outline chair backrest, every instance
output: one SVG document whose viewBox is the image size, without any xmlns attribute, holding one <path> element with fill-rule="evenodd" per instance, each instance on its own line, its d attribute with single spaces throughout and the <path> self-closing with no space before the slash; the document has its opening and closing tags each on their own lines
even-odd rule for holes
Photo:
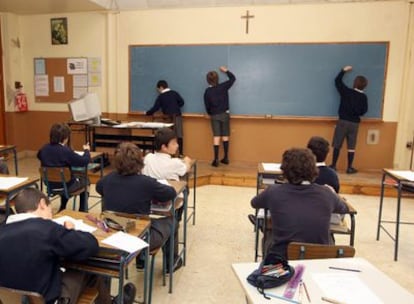
<svg viewBox="0 0 414 304">
<path fill-rule="evenodd" d="M 70 168 L 66 167 L 42 167 L 39 169 L 41 177 L 41 181 L 46 185 L 48 196 L 51 196 L 57 194 L 61 194 L 65 195 L 65 197 L 69 198 L 69 193 L 67 187 L 67 183 L 71 181 L 72 176 L 71 173 Z M 61 186 L 52 188 L 49 183 L 54 183 L 56 184 L 60 182 Z"/>
<path fill-rule="evenodd" d="M 0 287 L 0 304 L 7 304 L 11 303 L 16 304 L 45 304 L 45 302 L 43 296 L 35 292 L 21 290 L 3 287 Z"/>
<path fill-rule="evenodd" d="M 328 245 L 307 243 L 297 242 L 291 242 L 288 246 L 287 252 L 288 260 L 307 259 L 337 258 L 346 257 L 353 257 L 355 254 L 355 248 L 347 245 Z"/>
</svg>

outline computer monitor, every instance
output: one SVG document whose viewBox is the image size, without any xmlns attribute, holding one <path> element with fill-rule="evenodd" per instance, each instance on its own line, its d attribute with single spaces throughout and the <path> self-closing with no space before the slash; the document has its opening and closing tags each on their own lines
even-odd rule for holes
<svg viewBox="0 0 414 304">
<path fill-rule="evenodd" d="M 92 123 L 100 123 L 101 109 L 99 97 L 96 93 L 88 93 L 80 98 L 70 102 L 68 105 L 70 111 L 72 115 L 72 119 L 77 122 L 82 121 L 89 121 Z"/>
</svg>

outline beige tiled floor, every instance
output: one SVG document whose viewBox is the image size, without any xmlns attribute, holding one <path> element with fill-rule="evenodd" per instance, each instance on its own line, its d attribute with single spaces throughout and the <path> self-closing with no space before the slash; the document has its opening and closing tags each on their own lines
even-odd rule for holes
<svg viewBox="0 0 414 304">
<path fill-rule="evenodd" d="M 168 294 L 168 289 L 161 284 L 161 272 L 160 257 L 157 258 L 157 263 L 155 267 L 156 277 L 154 284 L 153 303 L 159 304 L 188 303 L 245 303 L 245 298 L 241 288 L 231 269 L 231 264 L 237 262 L 252 262 L 254 257 L 254 237 L 253 228 L 246 216 L 253 211 L 250 206 L 250 200 L 255 194 L 255 188 L 247 188 L 224 186 L 210 186 L 197 187 L 197 211 L 196 226 L 188 225 L 188 236 L 187 265 L 174 274 L 174 294 Z M 393 241 L 382 231 L 380 242 L 375 240 L 379 198 L 375 197 L 352 195 L 346 195 L 347 199 L 351 202 L 358 211 L 356 218 L 356 255 L 365 258 L 414 294 L 414 226 L 402 225 L 400 231 L 400 243 L 399 258 L 398 262 L 393 262 Z M 38 164 L 35 159 L 24 159 L 19 161 L 21 175 L 37 175 Z M 403 220 L 414 221 L 414 200 L 403 200 L 402 214 Z M 395 199 L 386 198 L 384 215 L 391 220 L 395 216 Z M 133 264 L 129 270 L 129 279 L 136 284 L 139 289 L 142 285 L 142 273 L 135 271 Z M 349 240 L 345 236 L 337 238 L 337 242 L 345 243 Z M 92 211 L 99 212 L 99 206 Z M 390 228 L 393 232 L 394 226 L 390 224 Z M 136 296 L 140 299 L 141 295 Z"/>
</svg>

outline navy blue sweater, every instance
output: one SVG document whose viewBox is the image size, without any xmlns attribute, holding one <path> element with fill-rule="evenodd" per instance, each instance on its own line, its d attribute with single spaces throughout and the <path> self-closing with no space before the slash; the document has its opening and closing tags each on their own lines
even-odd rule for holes
<svg viewBox="0 0 414 304">
<path fill-rule="evenodd" d="M 360 123 L 360 117 L 366 113 L 368 109 L 368 105 L 367 96 L 363 93 L 356 90 L 348 87 L 344 84 L 342 79 L 345 73 L 342 69 L 335 79 L 335 84 L 338 91 L 340 95 L 340 104 L 338 112 L 340 119 Z"/>
<path fill-rule="evenodd" d="M 161 107 L 162 113 L 168 115 L 181 115 L 181 110 L 180 108 L 184 105 L 184 101 L 182 97 L 181 97 L 179 93 L 173 90 L 170 90 L 159 94 L 152 108 L 146 112 L 146 115 L 151 115 L 158 111 Z"/>
<path fill-rule="evenodd" d="M 53 221 L 40 218 L 32 218 L 0 226 L 0 286 L 37 292 L 43 295 L 47 303 L 52 303 L 52 301 L 60 296 L 62 281 L 60 267 L 60 259 L 62 258 L 79 261 L 84 260 L 98 252 L 98 242 L 92 234 L 84 232 L 67 229 Z"/>
<path fill-rule="evenodd" d="M 229 100 L 228 91 L 234 83 L 236 79 L 234 75 L 229 71 L 225 72 L 230 79 L 213 87 L 208 87 L 205 91 L 204 96 L 204 100 L 206 111 L 209 115 L 212 115 L 224 113 L 229 110 Z"/>
<path fill-rule="evenodd" d="M 138 174 L 123 176 L 116 172 L 112 172 L 98 181 L 96 185 L 96 191 L 102 195 L 106 210 L 138 214 L 149 214 L 152 200 L 164 202 L 174 199 L 176 196 L 176 192 L 173 187 L 159 183 L 156 179 L 144 175 Z"/>
</svg>

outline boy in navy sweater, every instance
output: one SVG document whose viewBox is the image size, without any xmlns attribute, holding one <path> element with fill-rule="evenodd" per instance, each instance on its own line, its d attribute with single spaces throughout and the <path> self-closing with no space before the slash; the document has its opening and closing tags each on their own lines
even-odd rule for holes
<svg viewBox="0 0 414 304">
<path fill-rule="evenodd" d="M 357 139 L 358 129 L 360 121 L 360 117 L 366 113 L 368 109 L 368 104 L 367 97 L 362 90 L 367 86 L 368 82 L 364 76 L 356 76 L 354 80 L 353 88 L 351 89 L 344 84 L 342 79 L 345 73 L 352 70 L 352 66 L 345 66 L 339 73 L 335 79 L 335 85 L 340 95 L 340 104 L 338 112 L 339 116 L 339 119 L 336 126 L 332 144 L 334 148 L 331 167 L 335 170 L 341 147 L 345 138 L 347 139 L 348 153 L 348 166 L 346 172 L 349 174 L 357 173 L 357 169 L 353 168 L 353 163 Z"/>
<path fill-rule="evenodd" d="M 174 123 L 174 129 L 177 136 L 177 141 L 179 145 L 179 151 L 180 155 L 183 155 L 183 128 L 181 108 L 184 104 L 184 100 L 179 93 L 169 88 L 167 81 L 163 80 L 159 80 L 157 84 L 157 89 L 160 94 L 157 98 L 152 108 L 145 113 L 147 115 L 152 115 L 160 109 L 162 110 L 163 114 L 167 116 L 168 121 Z"/>
<path fill-rule="evenodd" d="M 213 133 L 214 159 L 211 165 L 215 167 L 219 165 L 218 157 L 219 151 L 220 138 L 222 139 L 224 151 L 224 157 L 220 162 L 224 164 L 229 164 L 228 152 L 229 146 L 230 124 L 229 100 L 228 91 L 232 86 L 237 78 L 224 66 L 220 66 L 220 71 L 227 74 L 228 80 L 219 84 L 219 77 L 217 71 L 209 71 L 206 76 L 207 81 L 210 86 L 205 91 L 204 96 L 204 100 L 206 111 L 210 116 Z"/>
</svg>

